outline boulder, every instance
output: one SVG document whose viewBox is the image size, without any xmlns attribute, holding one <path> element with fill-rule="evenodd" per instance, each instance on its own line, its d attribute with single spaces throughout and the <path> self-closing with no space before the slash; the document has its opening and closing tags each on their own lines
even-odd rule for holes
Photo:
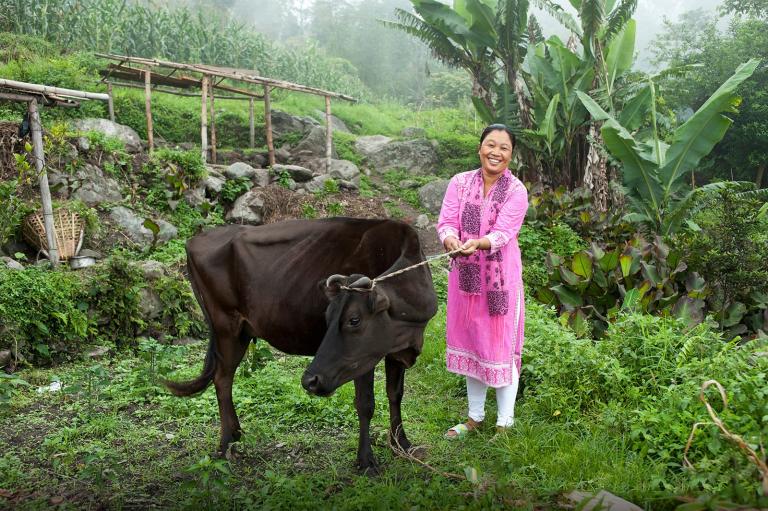
<svg viewBox="0 0 768 511">
<path fill-rule="evenodd" d="M 185 200 L 194 207 L 198 207 L 206 202 L 205 191 L 206 193 L 206 188 L 204 184 L 202 184 L 195 188 L 191 188 L 184 191 L 183 195 Z"/>
<path fill-rule="evenodd" d="M 235 202 L 231 211 L 226 216 L 226 220 L 233 223 L 260 225 L 263 223 L 263 216 L 264 202 L 259 191 L 252 190 L 240 196 Z"/>
<path fill-rule="evenodd" d="M 255 176 L 252 179 L 254 186 L 261 187 L 269 186 L 271 177 L 269 170 L 262 168 L 257 168 Z"/>
<path fill-rule="evenodd" d="M 296 165 L 289 165 L 277 164 L 272 167 L 272 169 L 277 176 L 282 172 L 288 172 L 293 180 L 298 183 L 302 183 L 311 180 L 313 176 L 313 171 L 304 167 Z"/>
<path fill-rule="evenodd" d="M 326 169 L 326 158 L 315 158 L 306 162 L 306 166 L 319 174 L 328 174 L 335 179 L 355 182 L 359 182 L 360 169 L 354 163 L 348 160 L 331 159 L 330 169 Z"/>
<path fill-rule="evenodd" d="M 343 121 L 339 118 L 334 115 L 331 115 L 331 126 L 333 131 L 339 131 L 347 133 L 351 133 L 351 132 Z M 319 119 L 321 119 L 321 124 L 325 127 L 325 112 L 320 110 L 315 110 L 314 115 Z"/>
<path fill-rule="evenodd" d="M 307 191 L 311 193 L 315 193 L 324 190 L 325 182 L 333 178 L 329 175 L 324 174 L 316 176 L 310 181 L 304 184 L 304 186 Z"/>
<path fill-rule="evenodd" d="M 323 127 L 317 126 L 312 128 L 309 132 L 291 151 L 293 158 L 303 161 L 317 157 L 325 157 L 326 153 L 326 133 Z M 331 155 L 332 158 L 339 158 L 334 145 Z"/>
<path fill-rule="evenodd" d="M 157 280 L 166 275 L 166 269 L 164 264 L 160 262 L 152 260 L 147 260 L 140 263 L 139 266 L 145 280 Z"/>
<path fill-rule="evenodd" d="M 405 138 L 413 139 L 426 138 L 426 132 L 423 128 L 413 127 L 406 127 L 401 131 L 400 135 Z"/>
<path fill-rule="evenodd" d="M 392 140 L 391 138 L 381 135 L 368 136 L 358 137 L 355 142 L 355 150 L 363 156 L 367 157 L 379 151 L 381 148 Z"/>
<path fill-rule="evenodd" d="M 281 163 L 285 164 L 289 163 L 292 157 L 291 153 L 285 145 L 275 150 L 275 161 Z"/>
<path fill-rule="evenodd" d="M 103 202 L 118 202 L 123 199 L 118 182 L 111 177 L 105 175 L 101 169 L 87 162 L 83 167 L 76 172 L 74 178 L 75 183 L 70 182 L 70 188 L 75 190 L 72 194 L 72 198 L 81 200 L 85 203 L 90 206 L 96 205 Z"/>
<path fill-rule="evenodd" d="M 413 174 L 430 174 L 436 172 L 439 166 L 439 158 L 435 149 L 431 142 L 425 139 L 388 142 L 375 151 L 367 155 L 368 162 L 377 172 L 382 173 L 389 170 L 402 168 Z"/>
<path fill-rule="evenodd" d="M 313 126 L 319 126 L 318 121 L 309 117 L 303 117 L 293 116 L 284 112 L 273 110 L 271 112 L 271 120 L 273 135 L 276 137 L 292 132 L 307 133 Z"/>
<path fill-rule="evenodd" d="M 427 228 L 430 224 L 430 222 L 429 217 L 425 214 L 420 214 L 417 218 L 414 224 L 415 227 L 419 229 L 423 229 Z"/>
<path fill-rule="evenodd" d="M 110 213 L 110 217 L 125 233 L 129 238 L 144 249 L 150 248 L 153 239 L 153 235 L 151 231 L 143 226 L 145 218 L 138 215 L 130 209 L 122 206 L 116 206 Z M 178 236 L 178 232 L 175 226 L 163 220 L 153 220 L 159 225 L 160 229 L 158 236 L 158 244 L 166 242 Z"/>
<path fill-rule="evenodd" d="M 227 179 L 237 179 L 242 177 L 246 177 L 250 179 L 254 178 L 256 174 L 256 169 L 246 163 L 242 162 L 235 162 L 226 168 L 223 173 Z"/>
<path fill-rule="evenodd" d="M 18 270 L 23 270 L 24 266 L 17 261 L 7 256 L 2 256 L 4 257 L 0 257 L 0 260 L 5 267 L 9 269 Z"/>
<path fill-rule="evenodd" d="M 10 363 L 12 359 L 12 354 L 11 350 L 3 350 L 1 351 L 0 352 L 0 368 L 4 367 L 10 364 Z"/>
<path fill-rule="evenodd" d="M 426 184 L 419 189 L 418 192 L 420 202 L 423 207 L 433 214 L 439 214 L 444 196 L 446 192 L 449 182 L 448 180 L 441 179 Z"/>
<path fill-rule="evenodd" d="M 642 508 L 611 493 L 601 489 L 597 494 L 581 491 L 573 491 L 565 497 L 573 507 L 586 511 L 600 510 L 607 511 L 642 511 Z"/>
<path fill-rule="evenodd" d="M 215 174 L 211 173 L 209 169 L 209 175 L 203 179 L 202 183 L 205 189 L 210 195 L 214 195 L 220 192 L 226 180 L 223 176 L 217 173 Z"/>
<path fill-rule="evenodd" d="M 107 119 L 93 118 L 86 118 L 73 121 L 72 125 L 75 130 L 84 131 L 97 131 L 109 136 L 118 138 L 124 143 L 127 151 L 133 153 L 140 152 L 142 148 L 141 140 L 137 133 L 131 128 L 127 126 L 113 122 Z"/>
<path fill-rule="evenodd" d="M 143 319 L 155 319 L 161 316 L 163 308 L 162 302 L 157 292 L 149 288 L 142 288 L 139 292 L 139 308 Z"/>
<path fill-rule="evenodd" d="M 352 181 L 342 180 L 341 179 L 337 181 L 340 189 L 342 190 L 351 191 L 355 191 L 359 190 L 359 188 L 358 184 Z"/>
</svg>

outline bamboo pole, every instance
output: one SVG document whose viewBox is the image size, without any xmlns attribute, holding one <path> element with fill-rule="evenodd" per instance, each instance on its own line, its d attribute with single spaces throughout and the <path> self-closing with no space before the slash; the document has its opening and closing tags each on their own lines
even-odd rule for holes
<svg viewBox="0 0 768 511">
<path fill-rule="evenodd" d="M 43 143 L 42 134 L 42 128 L 38 111 L 37 99 L 32 99 L 28 104 L 28 109 L 30 120 L 33 145 L 33 152 L 38 179 L 40 188 L 46 238 L 48 246 L 48 254 L 51 264 L 54 268 L 58 266 L 59 262 L 59 254 L 56 242 L 51 195 L 47 175 L 45 168 Z"/>
<path fill-rule="evenodd" d="M 145 79 L 145 105 L 147 125 L 147 134 L 148 148 L 149 152 L 152 152 L 154 147 L 153 130 L 153 124 L 151 106 L 151 73 L 148 66 L 144 73 Z"/>
<path fill-rule="evenodd" d="M 270 87 L 264 84 L 264 95 L 265 115 L 266 139 L 268 150 L 269 165 L 270 167 L 275 165 L 275 151 L 273 143 L 273 138 L 271 116 Z"/>
<path fill-rule="evenodd" d="M 109 97 L 108 101 L 108 105 L 109 117 L 111 122 L 115 122 L 114 104 L 113 99 L 112 83 L 107 83 L 107 93 Z"/>
<path fill-rule="evenodd" d="M 202 94 L 196 93 L 187 93 L 176 90 L 172 90 L 158 86 L 156 83 L 153 87 L 153 91 L 186 97 L 193 97 L 200 98 Z M 219 95 L 216 99 L 223 100 L 221 99 L 232 100 L 248 100 L 253 98 L 258 99 L 262 99 L 262 95 L 252 94 L 245 95 L 247 94 L 239 92 L 237 94 L 243 94 L 243 96 L 225 96 Z M 128 88 L 145 89 L 144 85 L 139 85 L 135 84 L 113 81 L 111 82 L 105 82 L 117 87 L 124 87 Z M 219 85 L 214 88 L 224 90 Z"/>
<path fill-rule="evenodd" d="M 210 107 L 210 117 L 211 151 L 211 161 L 214 165 L 217 163 L 216 140 L 215 107 L 214 84 L 214 80 L 210 78 L 209 83 Z"/>
<path fill-rule="evenodd" d="M 208 80 L 208 76 L 204 74 L 202 81 L 201 122 L 201 143 L 202 159 L 204 163 L 208 161 L 207 156 L 208 143 L 207 136 L 207 102 Z"/>
<path fill-rule="evenodd" d="M 70 89 L 28 83 L 4 79 L 0 79 L 0 86 L 5 86 L 13 89 L 48 94 L 54 94 L 63 96 L 67 96 L 85 99 L 94 99 L 108 101 L 109 95 L 102 93 L 93 93 Z"/>
<path fill-rule="evenodd" d="M 249 133 L 250 137 L 249 138 L 250 148 L 253 149 L 255 148 L 255 133 L 254 110 L 254 99 L 249 97 Z"/>
<path fill-rule="evenodd" d="M 330 173 L 332 154 L 332 132 L 331 109 L 331 100 L 330 96 L 325 96 L 325 103 L 326 125 L 326 173 Z"/>
</svg>

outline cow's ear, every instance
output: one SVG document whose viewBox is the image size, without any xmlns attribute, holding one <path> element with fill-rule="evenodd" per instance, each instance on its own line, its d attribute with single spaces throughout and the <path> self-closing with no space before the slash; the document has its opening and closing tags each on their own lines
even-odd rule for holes
<svg viewBox="0 0 768 511">
<path fill-rule="evenodd" d="M 321 289 L 328 298 L 329 300 L 333 300 L 337 296 L 340 291 L 341 286 L 345 284 L 347 277 L 340 275 L 336 274 L 331 276 L 327 279 L 319 282 L 318 284 Z"/>
<path fill-rule="evenodd" d="M 376 314 L 384 311 L 388 309 L 390 305 L 390 301 L 385 292 L 378 288 L 374 288 L 369 294 L 369 307 L 372 313 Z"/>
</svg>

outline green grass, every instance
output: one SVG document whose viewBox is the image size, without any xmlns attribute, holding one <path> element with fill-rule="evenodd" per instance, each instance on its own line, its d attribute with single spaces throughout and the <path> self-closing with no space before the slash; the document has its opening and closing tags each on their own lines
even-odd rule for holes
<svg viewBox="0 0 768 511">
<path fill-rule="evenodd" d="M 204 344 L 164 348 L 153 358 L 149 349 L 99 362 L 77 363 L 52 369 L 29 369 L 20 373 L 33 387 L 20 393 L 9 407 L 0 408 L 0 420 L 14 427 L 0 429 L 0 442 L 6 447 L 0 458 L 0 489 L 15 491 L 13 504 L 20 509 L 44 509 L 53 497 L 64 496 L 64 507 L 73 509 L 103 506 L 112 508 L 157 506 L 173 509 L 219 508 L 223 507 L 282 509 L 486 509 L 504 507 L 512 509 L 556 509 L 562 493 L 573 489 L 608 490 L 655 509 L 670 506 L 652 486 L 666 470 L 633 452 L 625 438 L 597 425 L 569 423 L 538 415 L 522 398 L 518 402 L 516 427 L 505 437 L 494 438 L 490 427 L 460 443 L 444 441 L 442 432 L 465 415 L 464 379 L 444 371 L 444 306 L 426 330 L 424 351 L 415 367 L 406 373 L 406 393 L 403 405 L 404 424 L 413 443 L 427 447 L 430 470 L 392 454 L 385 443 L 388 420 L 383 370 L 376 370 L 375 392 L 378 403 L 371 429 L 375 453 L 385 469 L 380 477 L 359 476 L 354 467 L 357 437 L 352 384 L 345 385 L 330 398 L 309 397 L 298 384 L 308 358 L 279 355 L 246 377 L 241 366 L 234 387 L 234 398 L 245 434 L 232 461 L 211 459 L 218 443 L 218 411 L 212 387 L 197 398 L 175 398 L 159 387 L 159 377 L 182 379 L 197 375 L 204 355 Z M 65 392 L 37 394 L 35 387 L 48 385 L 53 378 L 63 381 Z M 476 469 L 479 482 L 449 479 L 440 473 L 464 474 L 467 467 Z M 495 405 L 490 392 L 488 423 L 493 422 Z"/>
</svg>

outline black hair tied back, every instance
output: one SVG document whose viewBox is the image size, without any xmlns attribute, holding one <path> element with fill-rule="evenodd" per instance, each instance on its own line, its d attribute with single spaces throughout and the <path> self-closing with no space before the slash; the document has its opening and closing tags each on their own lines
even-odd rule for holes
<svg viewBox="0 0 768 511">
<path fill-rule="evenodd" d="M 507 125 L 500 123 L 496 123 L 488 126 L 482 131 L 480 138 L 480 144 L 482 144 L 487 135 L 493 131 L 504 131 L 508 134 L 513 145 L 513 147 L 516 143 L 515 135 L 512 131 Z"/>
</svg>

